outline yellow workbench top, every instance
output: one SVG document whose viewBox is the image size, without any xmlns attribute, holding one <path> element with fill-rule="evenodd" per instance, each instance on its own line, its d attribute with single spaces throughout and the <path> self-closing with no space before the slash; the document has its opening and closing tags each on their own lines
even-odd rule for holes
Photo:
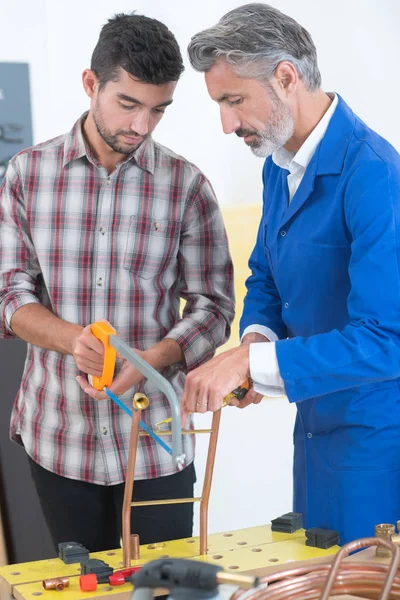
<svg viewBox="0 0 400 600">
<path fill-rule="evenodd" d="M 250 528 L 209 535 L 207 555 L 199 556 L 199 539 L 195 537 L 161 543 L 140 546 L 140 560 L 130 562 L 132 566 L 144 564 L 152 560 L 163 557 L 186 558 L 210 562 L 220 565 L 224 570 L 238 573 L 282 565 L 288 562 L 322 558 L 334 554 L 338 551 L 338 545 L 326 550 L 305 546 L 305 533 L 303 528 L 292 534 L 274 533 L 269 525 Z M 59 558 L 0 567 L 0 584 L 1 600 L 12 598 L 16 600 L 34 600 L 39 597 L 45 600 L 82 600 L 96 598 L 111 597 L 115 600 L 129 600 L 133 589 L 130 584 L 114 588 L 106 584 L 100 584 L 95 592 L 81 592 L 79 586 L 80 564 L 65 565 Z M 122 549 L 93 553 L 89 557 L 101 559 L 117 570 L 123 568 Z M 42 580 L 57 577 L 70 577 L 70 586 L 63 591 L 43 590 Z"/>
</svg>

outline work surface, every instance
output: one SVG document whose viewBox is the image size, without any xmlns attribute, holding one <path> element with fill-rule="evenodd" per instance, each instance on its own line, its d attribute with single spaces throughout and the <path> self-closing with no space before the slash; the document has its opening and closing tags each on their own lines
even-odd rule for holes
<svg viewBox="0 0 400 600">
<path fill-rule="evenodd" d="M 291 534 L 287 534 L 271 532 L 271 525 L 257 527 L 210 535 L 208 542 L 208 555 L 199 556 L 199 539 L 195 537 L 186 539 L 141 546 L 139 560 L 131 562 L 132 566 L 146 563 L 151 560 L 163 557 L 187 558 L 209 562 L 220 565 L 226 571 L 234 573 L 250 572 L 257 574 L 258 570 L 265 572 L 266 566 L 275 569 L 294 561 L 301 561 L 311 559 L 322 559 L 337 552 L 338 546 L 325 550 L 305 546 L 305 534 L 303 529 Z M 39 597 L 45 600 L 80 600 L 111 597 L 115 600 L 130 600 L 132 593 L 131 584 L 113 588 L 107 584 L 100 584 L 95 592 L 81 592 L 79 586 L 80 564 L 65 565 L 59 558 L 48 560 L 0 567 L 0 600 L 34 600 Z M 122 551 L 118 550 L 90 554 L 91 558 L 97 558 L 103 560 L 116 570 L 123 568 Z M 42 580 L 57 577 L 70 577 L 70 586 L 63 591 L 44 591 L 42 584 Z"/>
</svg>

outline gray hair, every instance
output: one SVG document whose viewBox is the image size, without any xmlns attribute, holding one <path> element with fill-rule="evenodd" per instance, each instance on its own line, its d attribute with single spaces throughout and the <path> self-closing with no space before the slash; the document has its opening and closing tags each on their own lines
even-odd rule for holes
<svg viewBox="0 0 400 600">
<path fill-rule="evenodd" d="M 283 61 L 291 62 L 309 91 L 314 91 L 321 86 L 321 77 L 317 62 L 317 52 L 310 34 L 292 18 L 267 4 L 251 3 L 237 8 L 225 14 L 217 24 L 193 36 L 188 47 L 189 60 L 196 71 L 207 72 L 219 60 L 226 61 L 239 77 L 267 80 L 272 77 L 279 63 Z"/>
</svg>

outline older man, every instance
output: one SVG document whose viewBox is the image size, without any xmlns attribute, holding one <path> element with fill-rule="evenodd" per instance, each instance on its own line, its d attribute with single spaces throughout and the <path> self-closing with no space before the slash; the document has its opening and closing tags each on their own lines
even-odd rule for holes
<svg viewBox="0 0 400 600">
<path fill-rule="evenodd" d="M 256 245 L 250 259 L 251 271 L 241 324 L 242 345 L 215 358 L 190 374 L 182 400 L 184 411 L 219 409 L 224 396 L 249 375 L 255 384 L 242 406 L 260 401 L 262 394 L 286 393 L 290 402 L 296 402 L 298 411 L 294 435 L 294 510 L 304 513 L 306 526 L 322 526 L 339 531 L 342 542 L 373 533 L 375 522 L 395 522 L 400 516 L 400 279 L 399 275 L 400 159 L 394 148 L 360 120 L 338 94 L 323 92 L 315 47 L 309 33 L 290 17 L 265 4 L 247 4 L 226 14 L 218 24 L 193 36 L 188 50 L 193 67 L 204 74 L 210 97 L 219 104 L 224 133 L 237 133 L 257 156 L 266 157 L 263 169 L 263 212 Z"/>
</svg>

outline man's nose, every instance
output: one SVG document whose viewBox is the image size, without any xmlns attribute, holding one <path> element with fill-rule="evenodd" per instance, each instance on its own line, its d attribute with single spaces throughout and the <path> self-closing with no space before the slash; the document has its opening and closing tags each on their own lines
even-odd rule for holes
<svg viewBox="0 0 400 600">
<path fill-rule="evenodd" d="M 139 111 L 135 116 L 130 125 L 131 130 L 137 133 L 138 135 L 143 136 L 147 135 L 149 131 L 149 113 L 146 111 Z"/>
<path fill-rule="evenodd" d="M 226 134 L 230 134 L 234 132 L 240 128 L 241 123 L 239 118 L 234 110 L 225 107 L 221 107 L 220 115 L 223 131 Z"/>
</svg>

